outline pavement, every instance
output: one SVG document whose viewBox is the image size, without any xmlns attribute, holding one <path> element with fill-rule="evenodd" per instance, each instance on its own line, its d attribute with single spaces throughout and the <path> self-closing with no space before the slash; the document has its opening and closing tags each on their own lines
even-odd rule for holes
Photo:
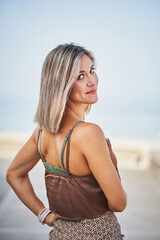
<svg viewBox="0 0 160 240">
<path fill-rule="evenodd" d="M 120 169 L 120 173 L 123 185 L 128 195 L 128 205 L 124 212 L 120 213 L 116 213 L 121 226 L 122 232 L 125 236 L 124 240 L 160 240 L 160 188 L 152 178 L 148 170 L 142 171 L 127 169 Z M 0 159 L 0 240 L 47 240 L 49 232 L 52 228 L 45 225 L 41 225 L 37 220 L 37 217 L 23 205 L 5 180 L 5 173 L 11 161 L 6 159 Z M 34 169 L 30 173 L 30 178 L 36 193 L 46 206 L 48 206 L 44 182 L 44 169 L 42 163 L 38 163 Z"/>
</svg>

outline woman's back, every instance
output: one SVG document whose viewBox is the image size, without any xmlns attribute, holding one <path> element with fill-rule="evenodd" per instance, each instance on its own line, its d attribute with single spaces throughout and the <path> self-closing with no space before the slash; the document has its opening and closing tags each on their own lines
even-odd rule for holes
<svg viewBox="0 0 160 240">
<path fill-rule="evenodd" d="M 57 134 L 53 134 L 44 129 L 43 129 L 41 137 L 41 151 L 43 155 L 45 158 L 46 162 L 52 165 L 57 166 L 61 168 L 63 168 L 62 164 L 61 159 L 62 148 L 64 143 L 65 138 L 68 132 L 74 125 L 72 122 L 72 126 L 70 125 L 66 125 L 61 127 L 59 132 Z M 74 128 L 74 130 L 70 139 L 70 144 L 69 165 L 69 172 L 75 175 L 82 176 L 92 173 L 91 172 L 84 156 L 81 151 L 80 144 L 81 146 L 81 141 L 83 141 L 83 132 L 89 123 L 85 123 L 83 122 Z M 64 151 L 63 160 L 65 168 L 66 170 L 66 155 L 67 147 L 65 147 Z"/>
<path fill-rule="evenodd" d="M 78 220 L 88 218 L 93 218 L 98 217 L 105 213 L 108 209 L 107 200 L 104 194 L 99 185 L 94 177 L 91 172 L 86 174 L 82 173 L 82 168 L 86 167 L 80 162 L 78 158 L 78 153 L 74 158 L 72 164 L 74 169 L 78 169 L 78 165 L 81 167 L 81 175 L 75 174 L 69 170 L 70 162 L 70 142 L 73 131 L 77 125 L 83 122 L 79 121 L 70 128 L 65 137 L 61 152 L 61 164 L 59 164 L 59 160 L 55 161 L 47 162 L 45 156 L 43 155 L 41 147 L 42 143 L 42 130 L 41 128 L 39 139 L 39 147 L 40 153 L 46 169 L 45 174 L 45 178 L 47 194 L 48 199 L 50 208 L 53 212 L 57 213 L 61 218 L 73 220 Z M 64 154 L 64 150 L 66 147 L 66 166 L 65 168 L 63 160 Z M 58 151 L 55 151 L 58 156 L 59 156 Z M 46 138 L 46 135 L 43 135 L 44 139 Z M 79 131 L 83 131 L 83 129 L 79 129 Z M 77 152 L 80 152 L 79 148 Z M 53 140 L 55 141 L 55 137 Z"/>
</svg>

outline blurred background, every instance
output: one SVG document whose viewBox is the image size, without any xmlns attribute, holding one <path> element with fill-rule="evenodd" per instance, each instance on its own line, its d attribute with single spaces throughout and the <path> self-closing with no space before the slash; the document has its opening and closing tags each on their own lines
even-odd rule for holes
<svg viewBox="0 0 160 240">
<path fill-rule="evenodd" d="M 69 0 L 0 0 L 0 27 L 1 31 L 0 44 L 0 130 L 0 179 L 1 183 L 0 198 L 0 239 L 4 240 L 17 239 L 47 239 L 48 228 L 39 226 L 32 214 L 22 205 L 5 181 L 5 173 L 11 161 L 17 152 L 37 126 L 33 121 L 38 102 L 42 64 L 48 52 L 60 44 L 74 42 L 86 47 L 94 53 L 97 64 L 97 72 L 99 79 L 99 86 L 98 90 L 99 102 L 92 106 L 91 111 L 85 121 L 95 122 L 101 126 L 106 136 L 110 138 L 118 159 L 123 184 L 128 194 L 128 207 L 123 213 L 117 214 L 123 232 L 128 240 L 137 239 L 160 239 L 160 126 L 160 69 L 159 65 L 160 59 L 160 0 L 83 0 L 79 1 Z M 46 201 L 43 179 L 44 170 L 42 164 L 38 163 L 37 168 L 31 171 L 31 178 L 40 197 Z M 39 180 L 39 172 L 43 177 Z"/>
</svg>

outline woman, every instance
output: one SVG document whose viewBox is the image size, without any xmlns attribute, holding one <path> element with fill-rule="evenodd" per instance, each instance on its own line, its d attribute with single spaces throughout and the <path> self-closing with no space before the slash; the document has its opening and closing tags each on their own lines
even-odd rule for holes
<svg viewBox="0 0 160 240">
<path fill-rule="evenodd" d="M 92 123 L 84 122 L 85 114 L 90 111 L 91 104 L 98 102 L 97 90 L 98 82 L 98 78 L 95 71 L 95 61 L 92 53 L 84 48 L 73 44 L 64 44 L 57 47 L 48 54 L 43 65 L 41 80 L 40 97 L 35 120 L 39 124 L 28 141 L 18 153 L 8 170 L 6 179 L 21 200 L 38 218 L 40 222 L 54 227 L 50 234 L 49 240 L 58 239 L 106 239 L 110 240 L 123 238 L 114 212 L 120 212 L 124 210 L 126 206 L 126 196 L 121 183 L 117 168 L 117 160 L 113 152 L 109 139 L 106 140 L 102 130 L 98 125 Z M 35 194 L 28 176 L 28 173 L 36 164 L 41 158 L 44 164 L 47 194 L 50 209 L 47 209 L 41 201 Z"/>
</svg>

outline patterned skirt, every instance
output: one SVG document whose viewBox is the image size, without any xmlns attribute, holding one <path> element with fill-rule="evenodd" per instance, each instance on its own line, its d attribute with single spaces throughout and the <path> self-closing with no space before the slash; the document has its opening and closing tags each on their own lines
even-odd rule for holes
<svg viewBox="0 0 160 240">
<path fill-rule="evenodd" d="M 51 231 L 49 235 L 49 240 L 123 240 L 124 235 L 121 234 L 121 229 L 116 217 L 115 213 L 111 212 L 112 211 L 107 211 L 105 214 L 97 218 L 92 219 L 76 220 L 67 220 L 59 219 L 54 223 L 54 227 Z"/>
</svg>

